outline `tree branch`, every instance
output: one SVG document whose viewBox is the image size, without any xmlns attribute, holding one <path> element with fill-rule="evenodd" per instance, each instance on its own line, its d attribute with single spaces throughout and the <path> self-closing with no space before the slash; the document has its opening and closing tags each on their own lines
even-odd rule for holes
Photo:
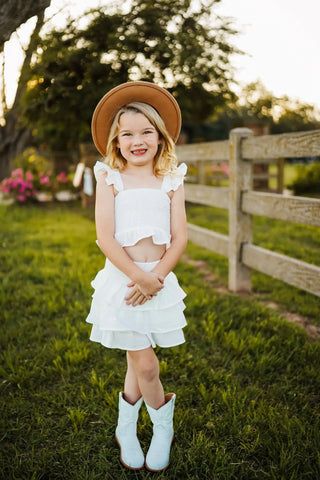
<svg viewBox="0 0 320 480">
<path fill-rule="evenodd" d="M 0 0 L 0 46 L 9 39 L 11 35 L 20 25 L 24 23 L 30 18 L 34 16 L 39 16 L 50 4 L 51 0 Z"/>
</svg>

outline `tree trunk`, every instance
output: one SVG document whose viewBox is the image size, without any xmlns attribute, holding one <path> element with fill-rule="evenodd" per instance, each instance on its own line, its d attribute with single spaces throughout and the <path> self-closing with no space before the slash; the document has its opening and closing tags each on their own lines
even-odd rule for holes
<svg viewBox="0 0 320 480">
<path fill-rule="evenodd" d="M 39 38 L 39 34 L 44 22 L 44 9 L 38 16 L 36 25 L 31 37 L 30 41 L 23 64 L 14 103 L 12 107 L 5 116 L 5 125 L 0 127 L 0 181 L 4 178 L 8 176 L 12 160 L 20 153 L 24 151 L 26 147 L 30 144 L 31 138 L 31 134 L 30 130 L 22 125 L 20 121 L 20 99 L 27 87 L 28 76 L 32 54 L 36 50 Z"/>
<path fill-rule="evenodd" d="M 0 181 L 8 176 L 10 169 L 12 160 L 20 153 L 22 153 L 31 140 L 31 133 L 29 129 L 24 128 L 17 126 L 17 120 L 15 112 L 11 111 L 10 111 L 6 118 L 6 125 L 0 128 Z M 12 112 L 12 115 L 9 114 Z"/>
<path fill-rule="evenodd" d="M 11 34 L 21 25 L 27 21 L 30 17 L 41 15 L 50 4 L 50 0 L 0 0 L 0 45 L 1 45 L 10 38 Z"/>
</svg>

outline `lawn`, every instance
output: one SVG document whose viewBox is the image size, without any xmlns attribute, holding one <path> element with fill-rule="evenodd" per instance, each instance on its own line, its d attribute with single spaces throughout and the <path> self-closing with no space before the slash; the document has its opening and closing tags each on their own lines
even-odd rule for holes
<svg viewBox="0 0 320 480">
<path fill-rule="evenodd" d="M 320 228 L 291 223 L 260 216 L 253 216 L 253 243 L 264 248 L 272 250 L 315 265 L 320 266 Z M 281 310 L 296 313 L 304 316 L 320 327 L 320 298 L 299 289 L 290 286 L 278 280 L 257 272 L 253 271 L 252 276 L 252 286 L 253 296 L 262 301 L 277 302 Z M 228 210 L 188 203 L 187 206 L 188 222 L 207 228 L 228 236 Z M 210 269 L 215 278 L 217 285 L 228 286 L 228 259 L 194 245 L 190 244 L 187 249 L 192 258 L 205 261 L 207 268 Z"/>
<path fill-rule="evenodd" d="M 30 207 L 0 207 L 0 251 L 1 351 L 0 355 L 1 417 L 1 440 L 0 475 L 2 480 L 85 480 L 148 479 L 277 480 L 320 479 L 320 342 L 310 339 L 303 329 L 283 319 L 273 310 L 263 305 L 259 299 L 274 295 L 284 308 L 296 309 L 316 320 L 320 299 L 285 286 L 279 287 L 272 279 L 254 280 L 254 295 L 250 298 L 220 293 L 204 280 L 203 273 L 187 259 L 205 259 L 218 284 L 226 281 L 226 260 L 193 245 L 188 246 L 186 261 L 181 261 L 175 270 L 187 295 L 187 343 L 174 349 L 158 349 L 162 378 L 166 391 L 175 391 L 177 395 L 175 422 L 176 439 L 172 451 L 172 463 L 167 471 L 157 475 L 144 471 L 137 473 L 126 470 L 118 461 L 118 451 L 113 437 L 117 414 L 117 396 L 123 385 L 125 360 L 123 352 L 104 348 L 88 341 L 90 326 L 85 323 L 92 291 L 90 282 L 105 261 L 95 244 L 95 230 L 91 215 L 84 212 L 77 206 L 50 205 Z M 303 229 L 289 241 L 279 241 L 279 249 L 297 253 L 305 260 L 318 262 L 319 254 L 316 232 Z M 256 239 L 263 245 L 277 241 L 284 233 L 275 226 L 256 223 Z M 144 450 L 150 441 L 151 427 L 144 407 L 140 416 L 139 434 Z M 225 219 L 216 212 L 206 211 L 207 221 L 226 229 Z M 189 220 L 205 216 L 198 206 L 188 207 Z M 308 248 L 302 249 L 303 230 Z M 292 232 L 285 231 L 286 236 L 291 238 Z"/>
</svg>

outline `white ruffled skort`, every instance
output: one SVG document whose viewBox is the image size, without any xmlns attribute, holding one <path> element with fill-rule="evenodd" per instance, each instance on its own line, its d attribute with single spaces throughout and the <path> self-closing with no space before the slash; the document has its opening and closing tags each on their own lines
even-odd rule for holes
<svg viewBox="0 0 320 480">
<path fill-rule="evenodd" d="M 187 325 L 183 311 L 185 307 L 183 300 L 186 295 L 180 286 L 174 272 L 169 273 L 165 279 L 164 288 L 155 296 L 144 304 L 136 306 L 127 305 L 124 299 L 130 290 L 127 286 L 130 282 L 129 278 L 107 259 L 105 266 L 97 275 L 91 284 L 95 290 L 92 296 L 92 302 L 90 311 L 86 321 L 92 324 L 90 339 L 107 347 L 133 351 L 145 349 L 151 346 L 170 347 L 185 343 L 184 335 L 182 329 Z M 136 262 L 139 267 L 146 272 L 151 271 L 159 261 L 146 263 Z"/>
</svg>

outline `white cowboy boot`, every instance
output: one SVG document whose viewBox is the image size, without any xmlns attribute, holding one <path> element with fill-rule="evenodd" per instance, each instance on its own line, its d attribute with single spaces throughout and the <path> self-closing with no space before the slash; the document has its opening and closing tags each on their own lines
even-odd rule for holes
<svg viewBox="0 0 320 480">
<path fill-rule="evenodd" d="M 144 468 L 144 455 L 137 437 L 137 423 L 139 411 L 143 400 L 142 397 L 133 405 L 125 401 L 122 391 L 119 394 L 119 409 L 118 424 L 116 428 L 115 437 L 120 450 L 120 462 L 126 467 L 133 470 L 138 470 Z"/>
<path fill-rule="evenodd" d="M 174 405 L 176 396 L 174 393 L 170 393 L 165 396 L 166 404 L 156 410 L 146 404 L 147 409 L 153 424 L 153 435 L 149 449 L 146 458 L 146 463 L 145 465 L 148 470 L 156 472 L 161 471 L 168 467 L 170 460 L 170 451 L 172 442 L 174 437 L 173 423 Z"/>
</svg>

